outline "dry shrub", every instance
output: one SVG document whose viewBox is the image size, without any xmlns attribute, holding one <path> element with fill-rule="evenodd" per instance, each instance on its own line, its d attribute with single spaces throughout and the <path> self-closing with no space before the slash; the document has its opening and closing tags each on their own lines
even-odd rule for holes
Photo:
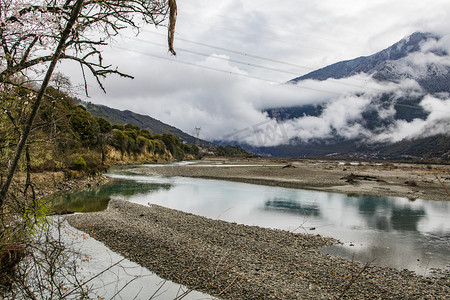
<svg viewBox="0 0 450 300">
<path fill-rule="evenodd" d="M 24 246 L 20 244 L 14 244 L 10 245 L 4 245 L 0 252 L 0 295 L 3 291 L 11 289 L 12 284 L 14 280 L 17 270 L 16 268 L 21 260 L 25 257 L 26 254 Z"/>
</svg>

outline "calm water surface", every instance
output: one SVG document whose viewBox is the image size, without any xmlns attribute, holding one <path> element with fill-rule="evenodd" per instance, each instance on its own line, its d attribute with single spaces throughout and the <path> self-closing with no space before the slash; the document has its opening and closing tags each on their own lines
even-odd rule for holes
<svg viewBox="0 0 450 300">
<path fill-rule="evenodd" d="M 214 180 L 174 177 L 161 177 L 150 175 L 136 175 L 129 169 L 116 169 L 107 175 L 118 180 L 104 186 L 72 194 L 66 194 L 56 201 L 61 209 L 67 204 L 69 209 L 80 211 L 103 210 L 111 197 L 121 198 L 141 205 L 156 204 L 215 219 L 263 227 L 281 229 L 297 232 L 330 236 L 340 240 L 344 244 L 323 249 L 320 251 L 364 262 L 374 260 L 375 264 L 400 268 L 407 268 L 421 274 L 428 274 L 431 268 L 450 267 L 450 202 L 416 200 L 412 201 L 404 198 L 388 197 L 352 196 L 341 194 L 255 185 Z"/>
</svg>

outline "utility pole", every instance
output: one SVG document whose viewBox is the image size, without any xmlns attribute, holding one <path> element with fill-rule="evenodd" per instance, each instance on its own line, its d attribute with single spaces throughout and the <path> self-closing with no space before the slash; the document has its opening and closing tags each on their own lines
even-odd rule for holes
<svg viewBox="0 0 450 300">
<path fill-rule="evenodd" d="M 196 144 L 199 144 L 199 136 L 201 129 L 201 127 L 195 127 L 196 135 L 197 141 L 196 139 Z"/>
</svg>

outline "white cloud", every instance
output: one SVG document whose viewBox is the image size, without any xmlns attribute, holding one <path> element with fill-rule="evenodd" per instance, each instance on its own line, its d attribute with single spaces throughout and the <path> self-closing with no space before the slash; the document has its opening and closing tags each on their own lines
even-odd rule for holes
<svg viewBox="0 0 450 300">
<path fill-rule="evenodd" d="M 398 120 L 394 123 L 384 132 L 372 137 L 372 141 L 383 142 L 397 142 L 405 139 L 409 139 L 417 137 L 425 137 L 437 134 L 449 134 L 450 128 L 450 99 L 439 99 L 428 95 L 422 100 L 420 104 L 424 109 L 430 113 L 428 117 L 424 120 L 418 118 L 408 122 L 404 120 Z"/>
<path fill-rule="evenodd" d="M 370 133 L 359 123 L 362 119 L 362 114 L 366 109 L 370 103 L 371 99 L 353 96 L 344 96 L 326 105 L 320 116 L 306 116 L 286 121 L 280 124 L 286 131 L 289 138 L 295 138 L 305 142 L 308 142 L 312 140 L 332 137 L 336 135 L 347 139 L 351 139 L 359 137 L 366 137 Z"/>
<path fill-rule="evenodd" d="M 112 77 L 105 81 L 107 95 L 99 91 L 91 79 L 91 101 L 120 109 L 127 109 L 154 117 L 194 135 L 194 127 L 202 127 L 200 137 L 205 139 L 236 138 L 255 144 L 273 145 L 287 142 L 287 138 L 299 137 L 306 140 L 329 136 L 334 132 L 345 138 L 371 135 L 358 123 L 364 110 L 374 107 L 368 100 L 385 92 L 395 92 L 398 97 L 412 93 L 422 93 L 416 81 L 406 80 L 398 84 L 376 82 L 364 74 L 341 80 L 305 81 L 296 86 L 279 84 L 318 68 L 342 60 L 372 54 L 387 47 L 415 31 L 426 30 L 449 34 L 450 22 L 450 2 L 437 0 L 422 2 L 377 0 L 368 2 L 355 0 L 336 1 L 328 0 L 322 1 L 226 0 L 219 3 L 203 0 L 178 2 L 179 11 L 175 44 L 178 54 L 173 63 L 165 48 L 157 45 L 166 43 L 165 31 L 150 28 L 136 39 L 118 39 L 111 48 L 104 49 L 103 55 L 106 61 L 119 66 L 120 70 L 135 76 L 134 80 Z M 278 124 L 260 110 L 276 107 L 288 107 L 318 103 L 326 107 L 321 116 L 305 117 Z M 377 139 L 394 140 L 409 136 L 432 123 L 439 124 L 433 109 L 429 118 L 408 123 L 399 123 L 388 129 L 385 136 L 379 135 Z M 418 65 L 440 58 L 430 52 L 409 57 L 411 63 Z M 447 36 L 436 44 L 423 45 L 423 49 L 450 49 L 450 40 Z M 393 118 L 393 106 L 380 108 L 379 113 L 380 118 Z M 66 69 L 76 83 L 79 79 L 79 71 L 71 68 Z M 254 68 L 253 63 L 267 68 Z M 439 106 L 434 99 L 429 105 Z M 248 77 L 264 78 L 268 81 L 254 79 Z M 207 48 L 202 44 L 215 45 Z M 235 61 L 247 62 L 242 65 Z"/>
</svg>

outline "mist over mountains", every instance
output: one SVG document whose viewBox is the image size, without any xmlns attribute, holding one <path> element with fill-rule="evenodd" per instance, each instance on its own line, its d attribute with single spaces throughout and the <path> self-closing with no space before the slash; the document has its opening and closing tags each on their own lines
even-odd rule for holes
<svg viewBox="0 0 450 300">
<path fill-rule="evenodd" d="M 263 110 L 274 122 L 253 129 L 259 137 L 259 141 L 246 139 L 247 149 L 263 154 L 278 156 L 327 155 L 348 155 L 379 158 L 397 158 L 404 157 L 450 159 L 450 55 L 450 35 L 440 37 L 434 34 L 417 32 L 405 38 L 386 49 L 372 55 L 339 62 L 291 80 L 286 84 L 323 93 L 334 94 L 323 100 L 319 99 L 305 104 L 278 105 L 275 98 L 273 104 Z M 303 92 L 299 89 L 299 97 L 308 91 Z"/>
<path fill-rule="evenodd" d="M 273 84 L 234 76 L 223 78 L 222 74 L 208 73 L 183 78 L 183 85 L 173 85 L 173 94 L 161 96 L 152 93 L 151 98 L 162 105 L 153 105 L 149 102 L 151 115 L 161 115 L 161 109 L 168 112 L 162 114 L 170 117 L 165 121 L 187 132 L 192 132 L 195 127 L 201 127 L 201 138 L 219 144 L 236 144 L 256 154 L 289 157 L 312 156 L 345 156 L 380 159 L 417 159 L 450 160 L 450 35 L 440 36 L 429 33 L 414 33 L 391 46 L 372 55 L 339 62 L 288 81 L 284 84 Z M 118 113 L 106 110 L 102 107 L 101 116 L 111 115 L 110 123 L 123 122 L 138 125 L 158 133 L 161 123 L 127 111 Z M 170 126 L 163 129 L 178 135 L 183 140 L 195 139 Z M 147 102 L 140 101 L 139 112 L 143 112 Z"/>
</svg>

